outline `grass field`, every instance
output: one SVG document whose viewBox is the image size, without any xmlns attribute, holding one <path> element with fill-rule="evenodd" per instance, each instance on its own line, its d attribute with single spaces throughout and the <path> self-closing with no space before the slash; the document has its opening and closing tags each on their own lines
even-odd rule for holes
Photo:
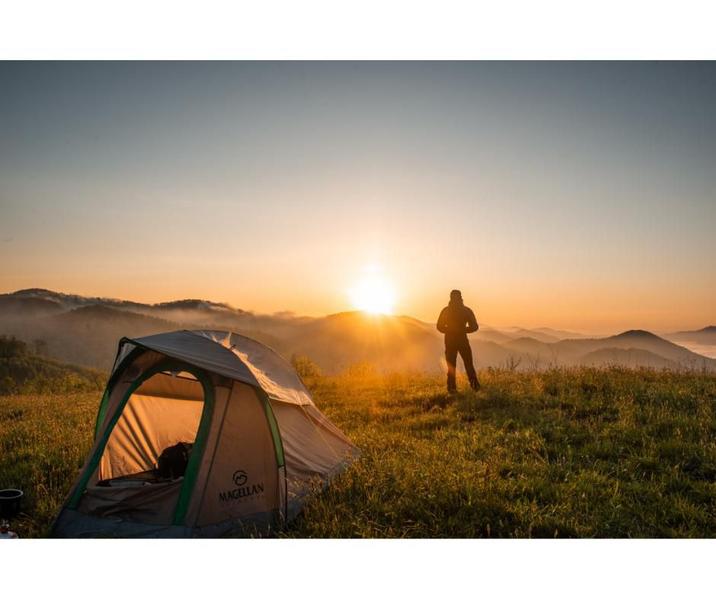
<svg viewBox="0 0 716 600">
<path fill-rule="evenodd" d="M 313 377 L 306 380 L 319 407 L 361 448 L 362 458 L 308 505 L 303 514 L 281 535 L 295 537 L 716 537 L 716 375 L 587 368 L 528 373 L 494 370 L 481 372 L 482 391 L 449 397 L 443 391 L 443 378 L 402 375 L 377 376 L 367 373 L 333 377 Z M 22 537 L 43 537 L 88 450 L 100 392 L 92 393 L 0 397 L 0 487 L 18 486 L 26 491 L 25 514 L 12 523 Z"/>
</svg>

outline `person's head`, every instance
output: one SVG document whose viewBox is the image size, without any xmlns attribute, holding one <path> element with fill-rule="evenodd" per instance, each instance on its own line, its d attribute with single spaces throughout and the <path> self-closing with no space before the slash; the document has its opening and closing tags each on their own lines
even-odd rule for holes
<svg viewBox="0 0 716 600">
<path fill-rule="evenodd" d="M 450 296 L 450 302 L 453 303 L 462 303 L 462 298 L 461 291 L 456 289 L 455 289 L 451 291 Z"/>
</svg>

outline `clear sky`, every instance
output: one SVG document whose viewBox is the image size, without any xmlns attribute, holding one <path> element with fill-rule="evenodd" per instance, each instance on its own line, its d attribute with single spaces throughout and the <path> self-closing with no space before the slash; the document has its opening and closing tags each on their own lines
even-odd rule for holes
<svg viewBox="0 0 716 600">
<path fill-rule="evenodd" d="M 459 288 L 482 322 L 495 325 L 548 326 L 604 332 L 636 327 L 664 331 L 716 324 L 716 63 L 0 63 L 0 293 L 30 287 L 151 302 L 200 297 L 262 312 L 288 311 L 315 316 L 353 308 L 350 292 L 367 273 L 378 273 L 395 288 L 395 312 L 433 321 L 453 288 Z"/>
</svg>

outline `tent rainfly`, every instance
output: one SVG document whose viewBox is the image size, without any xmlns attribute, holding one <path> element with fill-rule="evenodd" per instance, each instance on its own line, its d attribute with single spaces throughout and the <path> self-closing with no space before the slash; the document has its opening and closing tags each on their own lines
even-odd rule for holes
<svg viewBox="0 0 716 600">
<path fill-rule="evenodd" d="M 238 334 L 215 331 L 178 331 L 134 339 L 123 338 L 98 413 L 93 447 L 51 530 L 54 537 L 213 537 L 230 534 L 271 533 L 296 516 L 310 493 L 321 488 L 358 456 L 358 449 L 317 409 L 303 383 L 290 364 L 266 346 Z M 183 448 L 185 461 L 180 475 L 162 473 L 162 461 L 167 449 Z"/>
</svg>

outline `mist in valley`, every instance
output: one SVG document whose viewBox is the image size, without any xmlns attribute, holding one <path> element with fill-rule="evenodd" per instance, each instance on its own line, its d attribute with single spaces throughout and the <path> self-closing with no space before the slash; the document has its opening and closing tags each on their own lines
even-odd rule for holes
<svg viewBox="0 0 716 600">
<path fill-rule="evenodd" d="M 287 359 L 307 358 L 325 374 L 336 374 L 356 364 L 366 364 L 380 372 L 415 372 L 438 373 L 444 370 L 442 337 L 431 324 L 406 316 L 371 315 L 357 311 L 340 313 L 321 317 L 301 317 L 286 313 L 264 315 L 205 300 L 181 300 L 156 304 L 145 304 L 114 299 L 92 298 L 36 289 L 0 295 L 0 334 L 18 337 L 37 353 L 59 361 L 105 370 L 111 369 L 119 339 L 123 337 L 135 338 L 178 329 L 209 329 L 233 331 L 255 339 L 271 347 Z M 526 329 L 517 327 L 498 329 L 484 325 L 470 338 L 479 368 L 492 367 L 526 370 L 575 365 L 639 367 L 716 370 L 716 328 L 712 326 L 698 331 L 659 336 L 650 332 L 635 330 L 598 338 L 591 338 L 579 333 L 546 328 Z M 690 347 L 703 348 L 702 353 L 694 353 Z"/>
</svg>

